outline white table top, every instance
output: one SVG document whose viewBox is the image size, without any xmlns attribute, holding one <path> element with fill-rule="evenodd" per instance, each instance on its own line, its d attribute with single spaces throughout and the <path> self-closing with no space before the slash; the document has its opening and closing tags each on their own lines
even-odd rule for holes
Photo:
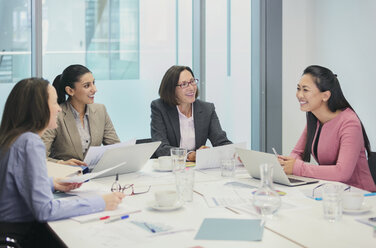
<svg viewBox="0 0 376 248">
<path fill-rule="evenodd" d="M 301 192 L 303 188 L 314 188 L 318 184 L 295 187 L 293 188 L 279 185 L 275 185 L 276 189 L 287 192 L 286 196 L 282 196 L 282 201 L 296 206 L 295 208 L 280 210 L 272 219 L 267 221 L 264 230 L 262 241 L 221 241 L 195 240 L 194 238 L 204 218 L 226 218 L 257 219 L 257 216 L 232 208 L 235 212 L 223 207 L 209 208 L 204 197 L 198 194 L 194 194 L 193 202 L 187 203 L 179 210 L 163 212 L 154 210 L 149 207 L 150 203 L 154 198 L 154 192 L 163 189 L 175 189 L 174 175 L 169 172 L 153 172 L 149 163 L 141 173 L 133 173 L 120 176 L 119 183 L 133 183 L 137 185 L 152 185 L 150 192 L 146 194 L 126 197 L 121 205 L 143 210 L 139 213 L 131 215 L 129 219 L 151 220 L 161 223 L 165 223 L 171 226 L 177 226 L 188 230 L 177 233 L 157 236 L 140 237 L 130 231 L 125 230 L 124 222 L 129 220 L 120 221 L 109 224 L 105 224 L 101 221 L 82 224 L 71 219 L 52 222 L 48 224 L 68 247 L 195 247 L 376 247 L 376 239 L 373 235 L 373 228 L 357 221 L 357 218 L 376 216 L 376 196 L 366 197 L 365 201 L 373 206 L 372 210 L 366 213 L 358 215 L 343 215 L 342 220 L 336 223 L 330 223 L 323 218 L 322 203 L 306 197 Z M 195 178 L 195 189 L 198 190 L 211 184 L 230 181 L 221 177 L 218 169 L 209 171 L 196 171 Z M 114 177 L 93 180 L 87 183 L 109 191 L 111 185 L 114 181 Z M 252 179 L 246 174 L 244 168 L 238 168 L 235 178 L 229 180 L 255 184 L 260 183 Z"/>
</svg>

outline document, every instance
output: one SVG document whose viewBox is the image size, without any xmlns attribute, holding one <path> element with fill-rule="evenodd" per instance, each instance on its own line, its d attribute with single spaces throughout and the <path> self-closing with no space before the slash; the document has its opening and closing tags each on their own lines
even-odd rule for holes
<svg viewBox="0 0 376 248">
<path fill-rule="evenodd" d="M 261 220 L 257 219 L 230 219 L 210 218 L 206 218 L 202 223 L 198 232 L 195 238 L 197 240 L 223 240 L 246 241 L 261 241 L 263 233 L 263 227 L 261 224 Z"/>
<path fill-rule="evenodd" d="M 59 182 L 66 183 L 82 183 L 86 181 L 94 178 L 111 170 L 116 169 L 116 168 L 125 164 L 127 163 L 125 162 L 123 162 L 113 167 L 97 172 L 89 173 L 82 175 L 78 175 L 64 178 L 59 180 Z"/>
<path fill-rule="evenodd" d="M 205 149 L 200 149 L 196 151 L 196 164 L 195 168 L 198 169 L 204 169 L 219 168 L 221 163 L 221 160 L 226 159 L 230 159 L 235 158 L 237 162 L 236 161 L 236 165 L 240 165 L 241 163 L 237 160 L 236 155 L 235 147 L 240 148 L 246 148 L 246 142 L 241 142 L 243 143 L 232 144 Z"/>
<path fill-rule="evenodd" d="M 108 149 L 126 146 L 133 145 L 136 143 L 136 139 L 134 139 L 124 142 L 115 144 L 103 146 L 90 146 L 88 151 L 85 157 L 84 161 L 88 166 L 90 168 L 94 167 L 99 161 L 103 155 L 106 150 Z"/>
<path fill-rule="evenodd" d="M 70 177 L 68 176 L 78 175 L 82 174 L 82 168 L 81 168 L 77 166 L 73 166 L 55 163 L 56 162 L 47 161 L 47 166 L 48 176 L 50 177 L 59 178 Z"/>
</svg>

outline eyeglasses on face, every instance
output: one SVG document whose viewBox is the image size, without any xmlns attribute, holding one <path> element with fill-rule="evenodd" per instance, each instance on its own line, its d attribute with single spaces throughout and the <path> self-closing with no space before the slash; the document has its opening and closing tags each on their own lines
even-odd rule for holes
<svg viewBox="0 0 376 248">
<path fill-rule="evenodd" d="M 175 86 L 178 86 L 183 89 L 188 87 L 189 85 L 196 86 L 198 84 L 199 80 L 197 79 L 191 79 L 191 80 L 187 82 L 188 81 L 184 81 L 180 82 L 180 85 L 179 83 Z"/>
<path fill-rule="evenodd" d="M 134 184 L 125 184 L 123 187 L 118 181 L 118 174 L 116 174 L 116 178 L 114 183 L 112 184 L 111 188 L 111 192 L 121 192 L 125 194 L 127 196 L 142 194 L 147 193 L 150 191 L 151 186 L 149 185 L 147 189 L 147 190 L 140 191 L 136 190 Z"/>
</svg>

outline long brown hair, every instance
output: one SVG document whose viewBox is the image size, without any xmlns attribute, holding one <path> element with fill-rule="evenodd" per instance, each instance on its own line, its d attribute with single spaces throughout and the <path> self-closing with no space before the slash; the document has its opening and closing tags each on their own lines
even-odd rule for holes
<svg viewBox="0 0 376 248">
<path fill-rule="evenodd" d="M 41 131 L 47 127 L 50 119 L 50 112 L 48 102 L 48 88 L 49 82 L 41 78 L 28 78 L 20 81 L 14 86 L 7 99 L 4 109 L 2 119 L 0 126 L 0 149 L 2 150 L 2 154 L 9 149 L 9 148 L 20 135 L 26 132 L 32 132 L 36 133 Z"/>
</svg>

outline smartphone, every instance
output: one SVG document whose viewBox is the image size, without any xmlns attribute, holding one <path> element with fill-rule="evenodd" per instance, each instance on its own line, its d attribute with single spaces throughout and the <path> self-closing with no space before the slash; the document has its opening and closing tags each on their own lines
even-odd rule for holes
<svg viewBox="0 0 376 248">
<path fill-rule="evenodd" d="M 272 147 L 272 149 L 276 157 L 278 158 L 279 155 L 276 151 L 274 147 Z"/>
</svg>

